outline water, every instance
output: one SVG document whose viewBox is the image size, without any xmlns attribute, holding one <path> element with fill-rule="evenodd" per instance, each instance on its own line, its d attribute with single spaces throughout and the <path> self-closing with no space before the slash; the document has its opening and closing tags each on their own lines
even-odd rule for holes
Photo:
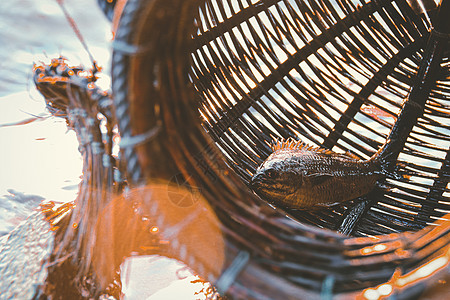
<svg viewBox="0 0 450 300">
<path fill-rule="evenodd" d="M 36 91 L 30 77 L 33 63 L 48 62 L 50 58 L 62 55 L 68 58 L 72 64 L 90 66 L 89 57 L 76 37 L 56 1 L 52 0 L 35 1 L 29 0 L 13 0 L 0 2 L 0 41 L 2 45 L 0 52 L 0 119 L 0 138 L 3 142 L 0 155 L 0 166 L 2 171 L 0 177 L 0 195 L 8 194 L 8 188 L 29 194 L 37 194 L 49 200 L 65 201 L 72 200 L 76 194 L 81 172 L 82 161 L 77 149 L 78 144 L 74 132 L 68 131 L 64 120 L 52 117 L 46 110 L 43 99 Z M 83 0 L 65 4 L 79 27 L 95 58 L 108 74 L 110 53 L 109 44 L 111 37 L 110 26 L 96 5 L 96 0 Z M 25 123 L 37 117 L 41 117 L 36 121 L 18 126 L 7 126 L 16 123 Z M 105 75 L 100 83 L 108 87 L 109 81 Z"/>
<path fill-rule="evenodd" d="M 52 117 L 46 109 L 42 96 L 36 91 L 31 78 L 33 63 L 49 62 L 51 58 L 62 56 L 67 57 L 70 64 L 90 67 L 91 63 L 88 55 L 65 18 L 61 9 L 55 0 L 9 0 L 0 2 L 0 97 L 0 139 L 3 143 L 0 149 L 0 236 L 9 232 L 30 214 L 43 199 L 58 201 L 71 201 L 76 197 L 81 176 L 82 161 L 78 149 L 78 144 L 74 131 L 68 131 L 64 120 Z M 199 291 L 205 287 L 197 283 L 190 283 L 198 279 L 180 263 L 163 257 L 150 257 L 129 258 L 122 267 L 126 274 L 123 280 L 123 289 L 126 299 L 197 299 L 202 297 Z M 103 74 L 97 84 L 104 89 L 109 89 L 110 81 L 108 76 L 110 69 L 110 43 L 112 36 L 109 23 L 97 6 L 96 0 L 65 1 L 65 6 L 77 24 L 94 58 L 103 69 Z M 181 269 L 183 274 L 179 276 Z"/>
</svg>

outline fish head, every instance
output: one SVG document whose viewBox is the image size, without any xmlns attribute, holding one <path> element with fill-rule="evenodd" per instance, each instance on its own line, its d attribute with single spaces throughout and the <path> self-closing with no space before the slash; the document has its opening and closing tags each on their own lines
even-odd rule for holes
<svg viewBox="0 0 450 300">
<path fill-rule="evenodd" d="M 272 153 L 266 160 L 256 171 L 253 177 L 252 177 L 250 186 L 255 193 L 261 197 L 271 202 L 279 202 L 284 200 L 293 196 L 302 185 L 303 181 L 302 171 L 298 169 L 298 164 L 292 156 L 283 155 L 283 153 Z"/>
</svg>

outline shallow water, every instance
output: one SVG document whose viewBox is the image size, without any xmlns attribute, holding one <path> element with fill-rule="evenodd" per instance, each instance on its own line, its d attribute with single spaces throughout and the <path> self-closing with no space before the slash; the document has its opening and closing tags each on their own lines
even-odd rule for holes
<svg viewBox="0 0 450 300">
<path fill-rule="evenodd" d="M 52 58 L 62 55 L 68 58 L 72 64 L 90 66 L 89 58 L 66 20 L 60 7 L 55 0 L 34 1 L 30 0 L 13 0 L 0 2 L 0 41 L 2 45 L 0 52 L 0 136 L 4 146 L 0 151 L 0 166 L 2 171 L 0 176 L 0 195 L 8 194 L 8 188 L 29 194 L 38 194 L 49 200 L 68 201 L 75 197 L 81 173 L 81 159 L 77 149 L 77 141 L 73 132 L 67 132 L 64 120 L 52 117 L 46 110 L 43 99 L 36 91 L 30 77 L 33 63 L 47 62 Z M 95 58 L 108 74 L 110 53 L 109 44 L 111 37 L 108 23 L 96 5 L 96 0 L 81 0 L 66 4 L 67 10 L 71 13 Z M 37 117 L 36 121 L 24 125 L 10 126 L 16 123 L 25 123 Z M 103 85 L 109 85 L 108 78 L 104 75 Z"/>
<path fill-rule="evenodd" d="M 36 91 L 31 78 L 33 63 L 49 62 L 51 58 L 62 56 L 68 58 L 69 64 L 91 66 L 89 57 L 67 21 L 56 0 L 9 0 L 0 2 L 0 88 L 0 140 L 4 143 L 0 149 L 0 236 L 9 232 L 30 214 L 43 199 L 66 202 L 72 200 L 76 197 L 81 174 L 82 162 L 78 149 L 78 144 L 74 131 L 68 131 L 64 120 L 52 117 L 46 109 L 42 96 Z M 124 265 L 127 275 L 124 279 L 123 289 L 127 299 L 192 299 L 203 298 L 197 293 L 204 287 L 190 282 L 198 278 L 187 272 L 180 263 L 161 257 L 140 257 L 137 264 L 133 259 L 129 260 Z M 109 89 L 110 52 L 110 43 L 112 36 L 109 23 L 98 8 L 96 0 L 65 1 L 65 6 L 77 24 L 93 56 L 103 71 L 97 85 L 105 89 Z M 180 269 L 185 270 L 182 277 L 177 276 Z"/>
</svg>

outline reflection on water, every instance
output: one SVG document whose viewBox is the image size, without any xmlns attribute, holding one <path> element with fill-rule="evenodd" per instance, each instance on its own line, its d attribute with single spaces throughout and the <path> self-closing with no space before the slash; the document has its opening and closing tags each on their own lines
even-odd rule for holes
<svg viewBox="0 0 450 300">
<path fill-rule="evenodd" d="M 0 96 L 2 96 L 27 89 L 27 78 L 31 71 L 31 67 L 34 61 L 38 61 L 46 57 L 56 57 L 61 54 L 69 58 L 72 63 L 81 63 L 88 66 L 90 62 L 88 56 L 75 36 L 56 1 L 52 0 L 35 1 L 31 0 L 12 0 L 0 2 L 0 40 L 2 47 L 0 54 L 0 63 L 2 70 L 0 77 Z M 78 25 L 94 56 L 102 66 L 109 67 L 109 54 L 108 43 L 111 37 L 108 23 L 96 5 L 96 0 L 80 0 L 75 2 L 67 1 L 66 6 Z"/>
<path fill-rule="evenodd" d="M 8 194 L 7 190 L 11 188 L 29 194 L 37 194 L 51 200 L 66 201 L 71 200 L 75 197 L 77 189 L 72 188 L 78 184 L 81 173 L 81 159 L 77 149 L 78 145 L 74 133 L 68 132 L 64 121 L 50 117 L 50 114 L 46 111 L 43 99 L 36 91 L 30 79 L 33 63 L 62 55 L 70 59 L 71 63 L 76 64 L 90 65 L 89 57 L 76 37 L 56 1 L 52 0 L 35 1 L 29 0 L 15 0 L 0 2 L 0 41 L 2 45 L 0 52 L 0 66 L 2 70 L 0 77 L 0 140 L 4 141 L 0 156 L 0 166 L 2 170 L 0 177 L 0 195 Z M 109 68 L 109 42 L 111 35 L 108 23 L 96 5 L 96 0 L 79 0 L 65 5 L 76 21 L 96 60 L 104 67 L 107 75 Z M 17 126 L 5 126 L 30 120 L 37 117 L 37 121 Z M 109 85 L 109 79 L 104 77 L 99 84 Z"/>
<path fill-rule="evenodd" d="M 33 64 L 41 62 L 49 63 L 50 59 L 64 55 L 73 66 L 80 64 L 90 69 L 91 63 L 88 55 L 65 18 L 56 0 L 10 0 L 0 2 L 0 70 L 0 139 L 4 145 L 0 151 L 0 167 L 2 171 L 0 180 L 0 235 L 6 234 L 22 220 L 26 218 L 43 199 L 59 201 L 70 201 L 76 197 L 82 169 L 82 162 L 75 133 L 68 130 L 64 120 L 52 117 L 45 107 L 44 99 L 36 90 L 30 78 Z M 185 267 L 177 263 L 161 257 L 157 264 L 142 263 L 133 267 L 126 283 L 126 299 L 142 299 L 135 295 L 142 295 L 140 280 L 144 280 L 146 286 L 153 286 L 151 291 L 145 291 L 147 296 L 156 293 L 151 299 L 162 299 L 166 297 L 189 299 L 195 299 L 205 286 L 191 283 L 196 277 L 190 273 L 186 278 L 174 277 L 174 273 Z M 98 7 L 96 0 L 64 1 L 66 8 L 78 26 L 94 58 L 103 69 L 103 74 L 109 74 L 110 66 L 110 52 L 109 44 L 112 36 L 109 24 Z M 108 75 L 102 75 L 97 82 L 102 89 L 109 89 L 110 81 Z"/>
<path fill-rule="evenodd" d="M 2 201 L 0 201 L 0 237 L 8 233 L 16 227 L 20 222 L 28 217 L 33 209 L 39 205 L 39 204 L 44 198 L 40 196 L 34 195 L 27 195 L 9 188 L 8 192 L 11 194 L 6 195 Z"/>
</svg>

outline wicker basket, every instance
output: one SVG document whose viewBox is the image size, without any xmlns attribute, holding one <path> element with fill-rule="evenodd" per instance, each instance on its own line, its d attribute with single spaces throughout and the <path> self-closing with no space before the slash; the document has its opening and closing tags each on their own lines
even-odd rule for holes
<svg viewBox="0 0 450 300">
<path fill-rule="evenodd" d="M 450 1 L 444 0 L 439 9 L 417 14 L 405 0 L 352 1 L 257 1 L 129 0 L 123 12 L 114 44 L 113 63 L 113 90 L 129 178 L 134 184 L 161 182 L 173 183 L 175 174 L 191 189 L 197 187 L 220 222 L 224 259 L 219 271 L 205 267 L 198 253 L 181 253 L 187 249 L 175 241 L 171 241 L 173 253 L 214 284 L 220 292 L 233 298 L 278 299 L 332 299 L 360 297 L 370 299 L 396 295 L 396 299 L 411 298 L 446 275 L 450 257 L 450 203 L 449 199 L 450 143 L 450 114 L 449 23 Z M 397 175 L 364 197 L 324 210 L 309 212 L 271 206 L 250 191 L 247 184 L 258 166 L 270 153 L 270 145 L 275 137 L 292 137 L 338 152 L 348 151 L 362 158 L 368 158 L 384 144 L 395 162 L 389 168 Z M 144 199 L 150 209 L 155 198 Z M 163 217 L 158 225 L 165 227 Z"/>
</svg>

